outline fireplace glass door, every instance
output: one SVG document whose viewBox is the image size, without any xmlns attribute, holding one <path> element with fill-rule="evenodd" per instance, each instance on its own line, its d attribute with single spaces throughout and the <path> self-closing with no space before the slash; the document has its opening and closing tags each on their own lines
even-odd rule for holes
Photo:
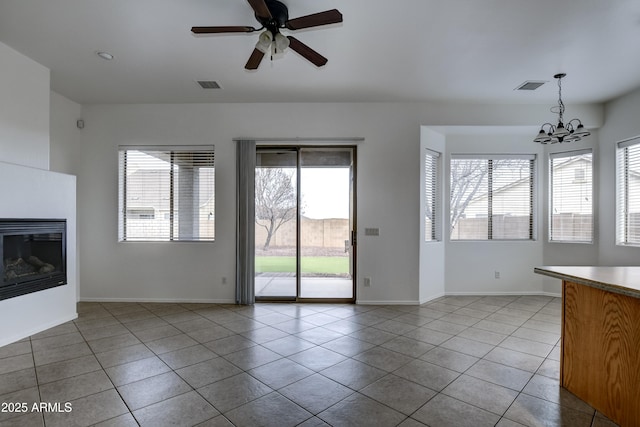
<svg viewBox="0 0 640 427">
<path fill-rule="evenodd" d="M 0 220 L 0 257 L 2 261 L 0 273 L 2 280 L 0 284 L 0 299 L 5 299 L 66 284 L 66 259 L 65 255 L 66 231 L 66 221 L 36 220 Z"/>
</svg>

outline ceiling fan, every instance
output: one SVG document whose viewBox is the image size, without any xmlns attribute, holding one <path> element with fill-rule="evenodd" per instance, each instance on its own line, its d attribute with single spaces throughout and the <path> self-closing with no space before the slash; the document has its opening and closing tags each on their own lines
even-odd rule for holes
<svg viewBox="0 0 640 427">
<path fill-rule="evenodd" d="M 247 0 L 254 11 L 257 20 L 261 25 L 260 29 L 249 26 L 222 26 L 192 27 L 191 31 L 195 34 L 246 33 L 263 30 L 255 47 L 245 67 L 248 71 L 257 69 L 265 54 L 271 50 L 274 53 L 280 52 L 289 47 L 318 67 L 325 65 L 329 60 L 293 36 L 285 36 L 280 33 L 280 29 L 297 30 L 342 22 L 342 14 L 336 9 L 329 10 L 289 20 L 287 6 L 278 0 Z"/>
</svg>

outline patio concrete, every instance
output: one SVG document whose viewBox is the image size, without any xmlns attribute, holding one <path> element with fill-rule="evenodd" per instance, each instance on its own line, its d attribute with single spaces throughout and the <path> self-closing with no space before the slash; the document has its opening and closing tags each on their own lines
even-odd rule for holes
<svg viewBox="0 0 640 427">
<path fill-rule="evenodd" d="M 301 298 L 352 298 L 353 287 L 351 278 L 335 277 L 301 277 Z M 255 293 L 256 297 L 296 297 L 296 279 L 295 275 L 285 275 L 279 274 L 267 275 L 263 273 L 255 277 Z"/>
</svg>

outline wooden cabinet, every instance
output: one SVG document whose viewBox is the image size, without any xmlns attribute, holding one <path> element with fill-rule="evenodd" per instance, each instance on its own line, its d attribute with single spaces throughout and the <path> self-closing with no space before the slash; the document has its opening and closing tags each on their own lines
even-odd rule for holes
<svg viewBox="0 0 640 427">
<path fill-rule="evenodd" d="M 562 346 L 560 366 L 560 385 L 586 402 L 622 427 L 640 427 L 640 267 L 611 267 L 568 266 L 564 267 L 535 267 L 534 272 L 562 280 Z"/>
</svg>

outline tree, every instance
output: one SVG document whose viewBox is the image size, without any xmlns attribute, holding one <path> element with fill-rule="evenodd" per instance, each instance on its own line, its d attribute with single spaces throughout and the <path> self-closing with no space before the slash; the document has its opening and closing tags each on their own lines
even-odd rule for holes
<svg viewBox="0 0 640 427">
<path fill-rule="evenodd" d="M 455 160 L 451 162 L 451 169 L 450 192 L 451 196 L 450 205 L 450 229 L 453 230 L 464 213 L 465 209 L 475 197 L 478 191 L 483 185 L 486 186 L 486 176 L 488 173 L 488 165 L 486 160 L 464 159 L 466 160 Z"/>
<path fill-rule="evenodd" d="M 297 197 L 293 181 L 295 170 L 288 170 L 281 168 L 256 168 L 255 177 L 255 196 L 256 224 L 264 228 L 267 232 L 267 236 L 263 247 L 264 250 L 268 250 L 272 237 L 283 224 L 295 218 L 296 216 Z"/>
<path fill-rule="evenodd" d="M 485 195 L 489 190 L 487 182 L 490 168 L 492 172 L 492 184 L 495 186 L 498 181 L 503 185 L 515 182 L 529 175 L 529 163 L 515 159 L 499 159 L 494 160 L 480 159 L 456 159 L 451 161 L 450 200 L 450 230 L 454 230 L 458 222 L 464 215 L 465 210 L 472 200 L 479 196 L 478 191 L 483 190 Z M 498 190 L 494 186 L 493 191 Z M 491 161 L 491 168 L 488 166 Z M 497 174 L 500 178 L 496 178 Z"/>
</svg>

